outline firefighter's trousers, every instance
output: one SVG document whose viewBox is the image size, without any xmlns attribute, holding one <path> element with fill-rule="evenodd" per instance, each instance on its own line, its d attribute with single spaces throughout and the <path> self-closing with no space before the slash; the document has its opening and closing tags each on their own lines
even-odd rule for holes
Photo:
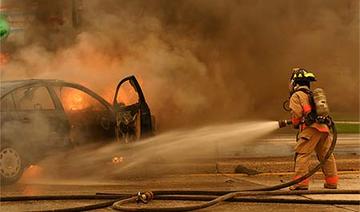
<svg viewBox="0 0 360 212">
<path fill-rule="evenodd" d="M 295 177 L 293 178 L 298 178 L 306 174 L 309 170 L 311 154 L 315 151 L 317 155 L 318 160 L 322 160 L 324 158 L 330 147 L 332 142 L 332 135 L 327 132 L 321 132 L 316 129 L 317 128 L 307 127 L 299 134 L 297 144 L 295 148 Z M 327 160 L 322 168 L 322 172 L 324 173 L 326 183 L 333 184 L 337 184 L 338 179 L 335 158 L 333 154 L 331 154 L 328 160 Z M 299 184 L 307 185 L 309 182 L 308 178 Z"/>
</svg>

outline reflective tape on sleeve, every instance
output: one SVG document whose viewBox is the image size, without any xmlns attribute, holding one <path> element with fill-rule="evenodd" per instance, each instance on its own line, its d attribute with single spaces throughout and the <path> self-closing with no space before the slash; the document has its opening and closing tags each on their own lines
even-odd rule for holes
<svg viewBox="0 0 360 212">
<path fill-rule="evenodd" d="M 304 113 L 307 113 L 311 111 L 311 105 L 307 104 L 303 106 Z"/>
<path fill-rule="evenodd" d="M 300 123 L 301 119 L 302 118 L 294 118 L 294 116 L 291 120 L 293 125 L 298 125 Z"/>
</svg>

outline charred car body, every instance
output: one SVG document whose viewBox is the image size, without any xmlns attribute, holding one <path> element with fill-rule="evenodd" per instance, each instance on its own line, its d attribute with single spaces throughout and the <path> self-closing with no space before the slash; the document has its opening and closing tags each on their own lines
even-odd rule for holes
<svg viewBox="0 0 360 212">
<path fill-rule="evenodd" d="M 140 86 L 134 75 L 120 81 L 116 89 L 113 105 L 91 90 L 79 84 L 56 80 L 43 80 L 35 79 L 27 80 L 1 81 L 1 139 L 0 162 L 0 176 L 2 185 L 15 182 L 20 178 L 24 169 L 28 166 L 37 162 L 53 152 L 63 150 L 89 142 L 109 142 L 115 140 L 127 143 L 153 134 L 153 119 Z M 135 99 L 127 104 L 119 101 L 119 97 L 125 92 L 121 89 L 127 85 L 131 90 L 125 91 L 135 93 Z"/>
</svg>

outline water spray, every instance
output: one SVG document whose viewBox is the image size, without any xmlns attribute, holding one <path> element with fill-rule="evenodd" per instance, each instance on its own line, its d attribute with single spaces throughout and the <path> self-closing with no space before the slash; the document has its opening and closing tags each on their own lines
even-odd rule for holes
<svg viewBox="0 0 360 212">
<path fill-rule="evenodd" d="M 217 204 L 221 202 L 236 198 L 240 194 L 243 192 L 248 192 L 251 194 L 255 194 L 252 192 L 261 192 L 259 191 L 266 192 L 273 191 L 288 187 L 296 184 L 308 178 L 317 172 L 323 165 L 328 159 L 332 153 L 335 147 L 337 139 L 337 134 L 336 127 L 333 121 L 329 127 L 332 131 L 333 135 L 333 140 L 331 145 L 328 151 L 323 160 L 321 160 L 319 164 L 308 172 L 308 173 L 301 177 L 295 180 L 289 182 L 257 189 L 248 190 L 232 192 L 225 194 L 214 199 L 212 199 L 205 203 L 201 204 L 194 205 L 181 207 L 163 208 L 156 208 L 157 210 L 166 211 L 187 211 L 204 208 Z M 125 200 L 118 201 L 113 204 L 113 209 L 125 211 L 155 211 L 155 209 L 150 207 L 151 208 L 137 207 L 127 207 L 122 204 L 127 203 L 134 201 L 137 198 L 132 197 Z M 281 128 L 291 124 L 291 121 L 287 120 L 278 121 L 279 128 Z M 290 194 L 295 191 L 290 191 L 286 194 Z M 333 200 L 329 201 L 334 204 Z M 356 204 L 360 204 L 358 200 Z M 320 203 L 324 205 L 324 202 Z M 156 195 L 154 197 L 156 200 Z"/>
</svg>

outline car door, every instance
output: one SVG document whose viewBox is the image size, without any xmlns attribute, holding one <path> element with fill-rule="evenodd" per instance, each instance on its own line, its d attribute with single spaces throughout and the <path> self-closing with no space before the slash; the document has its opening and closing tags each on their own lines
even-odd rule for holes
<svg viewBox="0 0 360 212">
<path fill-rule="evenodd" d="M 116 120 L 116 128 L 117 138 L 126 142 L 128 142 L 128 135 L 125 134 L 130 134 L 130 141 L 140 138 L 144 138 L 148 136 L 153 134 L 153 126 L 151 113 L 141 88 L 135 76 L 130 76 L 121 80 L 118 84 L 115 93 L 113 104 Z M 137 126 L 130 126 L 135 125 Z"/>
<path fill-rule="evenodd" d="M 67 145 L 66 141 L 67 127 L 61 109 L 55 104 L 54 100 L 49 91 L 48 87 L 45 85 L 34 85 L 25 87 L 14 90 L 13 95 L 17 113 L 17 125 L 19 129 L 18 139 L 27 144 L 32 146 L 31 149 L 32 160 L 40 159 L 44 155 L 57 148 L 62 148 Z"/>
</svg>

